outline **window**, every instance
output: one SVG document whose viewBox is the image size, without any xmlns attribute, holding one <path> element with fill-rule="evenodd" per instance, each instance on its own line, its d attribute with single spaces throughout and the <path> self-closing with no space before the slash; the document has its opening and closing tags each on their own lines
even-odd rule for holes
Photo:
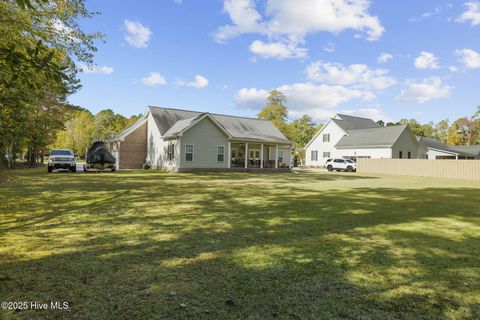
<svg viewBox="0 0 480 320">
<path fill-rule="evenodd" d="M 330 134 L 323 134 L 323 142 L 330 142 Z"/>
<path fill-rule="evenodd" d="M 175 145 L 172 143 L 171 142 L 168 146 L 167 153 L 167 159 L 170 161 L 174 160 L 174 149 Z"/>
<path fill-rule="evenodd" d="M 186 152 L 185 156 L 185 160 L 188 161 L 193 161 L 194 151 L 194 145 L 192 144 L 186 144 L 185 147 L 185 152 Z"/>
<path fill-rule="evenodd" d="M 323 158 L 330 158 L 330 152 L 323 152 Z"/>
<path fill-rule="evenodd" d="M 224 162 L 224 153 L 225 149 L 224 146 L 217 146 L 217 161 L 220 162 Z"/>
<path fill-rule="evenodd" d="M 283 151 L 279 151 L 278 154 L 278 161 L 279 163 L 283 163 Z"/>
<path fill-rule="evenodd" d="M 53 150 L 51 153 L 51 155 L 62 155 L 66 156 L 64 155 L 70 156 L 74 154 L 69 150 Z"/>
<path fill-rule="evenodd" d="M 311 161 L 318 161 L 318 151 L 316 150 L 312 150 L 311 153 Z"/>
<path fill-rule="evenodd" d="M 403 157 L 403 152 L 401 151 L 399 151 L 399 159 L 402 159 Z"/>
<path fill-rule="evenodd" d="M 335 158 L 334 163 L 345 163 L 345 160 L 341 159 L 336 159 Z"/>
<path fill-rule="evenodd" d="M 411 152 L 408 152 L 407 155 L 408 159 L 411 159 Z"/>
</svg>

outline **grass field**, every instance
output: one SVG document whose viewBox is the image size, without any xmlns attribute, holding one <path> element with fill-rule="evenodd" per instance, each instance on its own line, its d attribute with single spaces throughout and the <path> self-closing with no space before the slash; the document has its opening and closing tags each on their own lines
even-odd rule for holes
<svg viewBox="0 0 480 320">
<path fill-rule="evenodd" d="M 172 174 L 136 171 L 107 174 L 47 174 L 46 169 L 7 171 L 9 178 L 0 184 L 0 301 L 69 301 L 68 311 L 0 310 L 0 318 L 11 319 L 63 318 L 86 319 L 381 319 L 480 319 L 480 182 L 418 178 L 368 176 L 334 173 L 264 174 Z"/>
</svg>

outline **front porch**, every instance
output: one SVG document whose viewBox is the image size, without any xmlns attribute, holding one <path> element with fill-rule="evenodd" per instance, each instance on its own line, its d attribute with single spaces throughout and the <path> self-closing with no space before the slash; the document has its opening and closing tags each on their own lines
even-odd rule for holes
<svg viewBox="0 0 480 320">
<path fill-rule="evenodd" d="M 289 171 L 291 168 L 291 156 L 292 146 L 285 144 L 263 143 L 255 143 L 239 141 L 229 141 L 228 143 L 227 158 L 228 169 L 232 171 L 235 169 L 240 169 L 237 171 L 245 171 L 245 169 L 252 169 L 252 171 L 269 171 L 268 169 L 274 171 L 280 169 L 286 169 Z"/>
</svg>

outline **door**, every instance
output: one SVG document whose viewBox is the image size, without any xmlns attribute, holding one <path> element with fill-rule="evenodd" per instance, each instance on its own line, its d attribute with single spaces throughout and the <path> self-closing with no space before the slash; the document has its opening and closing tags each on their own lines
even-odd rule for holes
<svg viewBox="0 0 480 320">
<path fill-rule="evenodd" d="M 260 149 L 256 148 L 251 148 L 249 151 L 249 164 L 253 166 L 260 166 Z"/>
</svg>

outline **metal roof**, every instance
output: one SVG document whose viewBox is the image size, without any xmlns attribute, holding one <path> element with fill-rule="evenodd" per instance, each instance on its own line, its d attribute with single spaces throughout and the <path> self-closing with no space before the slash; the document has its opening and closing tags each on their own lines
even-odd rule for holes
<svg viewBox="0 0 480 320">
<path fill-rule="evenodd" d="M 407 129 L 407 125 L 399 125 L 395 126 L 391 126 L 381 127 L 353 130 L 349 131 L 347 135 L 341 138 L 341 140 L 334 146 L 337 148 L 366 147 L 389 147 L 393 146 L 403 132 Z"/>
<path fill-rule="evenodd" d="M 230 135 L 232 139 L 236 139 L 284 143 L 291 144 L 292 142 L 288 140 L 272 122 L 267 120 L 242 117 L 208 113 L 226 132 Z M 195 124 L 196 121 L 202 118 L 201 116 L 207 113 L 178 109 L 150 106 L 148 108 L 152 115 L 162 136 L 172 136 L 177 134 Z"/>
</svg>

